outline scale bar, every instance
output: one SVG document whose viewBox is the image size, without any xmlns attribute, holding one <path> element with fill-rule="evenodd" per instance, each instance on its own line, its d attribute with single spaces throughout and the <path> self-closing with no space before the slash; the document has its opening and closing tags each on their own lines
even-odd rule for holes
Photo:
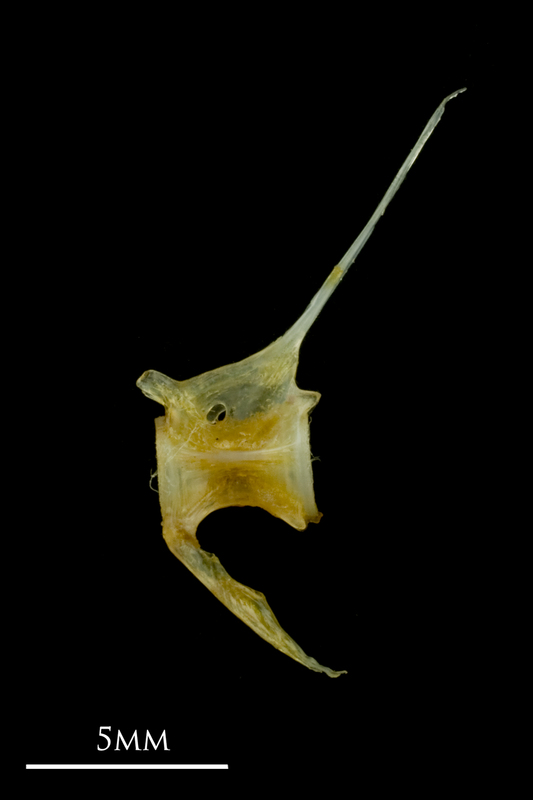
<svg viewBox="0 0 533 800">
<path fill-rule="evenodd" d="M 184 764 L 161 764 L 157 765 L 149 764 L 144 765 L 124 764 L 26 764 L 26 769 L 228 769 L 228 764 L 194 764 L 190 765 Z"/>
</svg>

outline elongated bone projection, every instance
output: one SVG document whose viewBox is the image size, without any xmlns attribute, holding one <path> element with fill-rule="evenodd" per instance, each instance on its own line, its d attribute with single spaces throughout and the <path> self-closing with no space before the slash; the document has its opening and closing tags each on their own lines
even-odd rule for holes
<svg viewBox="0 0 533 800">
<path fill-rule="evenodd" d="M 305 653 L 280 625 L 263 595 L 231 578 L 216 556 L 201 549 L 195 533 L 199 524 L 211 511 L 230 506 L 259 506 L 300 531 L 321 518 L 314 499 L 310 444 L 309 414 L 320 398 L 319 393 L 300 389 L 295 381 L 301 343 L 308 330 L 364 245 L 442 116 L 446 103 L 466 89 L 461 89 L 445 98 L 433 115 L 368 223 L 340 262 L 333 270 L 300 318 L 283 336 L 261 351 L 243 360 L 180 382 L 153 370 L 145 371 L 136 383 L 144 394 L 164 406 L 165 415 L 156 419 L 157 470 L 164 537 L 171 551 L 220 601 L 267 642 L 310 669 L 335 678 L 344 673 L 321 665 Z"/>
</svg>

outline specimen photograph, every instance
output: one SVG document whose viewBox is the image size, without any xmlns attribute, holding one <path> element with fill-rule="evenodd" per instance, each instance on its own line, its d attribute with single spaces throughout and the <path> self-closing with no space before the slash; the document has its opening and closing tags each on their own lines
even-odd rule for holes
<svg viewBox="0 0 533 800">
<path fill-rule="evenodd" d="M 362 49 L 338 41 L 344 22 L 335 16 L 321 36 L 273 24 L 274 49 L 245 42 L 209 52 L 204 72 L 180 51 L 160 49 L 148 60 L 130 44 L 109 40 L 101 60 L 80 59 L 69 72 L 57 61 L 54 80 L 36 88 L 44 121 L 34 178 L 42 211 L 36 238 L 55 263 L 34 289 L 44 299 L 30 365 L 44 390 L 42 402 L 31 407 L 45 422 L 38 499 L 52 536 L 30 561 L 33 638 L 40 666 L 31 679 L 28 761 L 38 764 L 222 765 L 230 770 L 317 766 L 341 773 L 382 752 L 390 732 L 406 726 L 405 703 L 413 685 L 435 704 L 431 664 L 444 663 L 436 645 L 443 626 L 430 591 L 441 569 L 434 548 L 441 539 L 442 448 L 459 379 L 453 367 L 454 319 L 460 315 L 460 276 L 466 266 L 475 118 L 484 99 L 475 68 L 476 31 L 470 26 L 429 36 L 378 34 Z"/>
</svg>

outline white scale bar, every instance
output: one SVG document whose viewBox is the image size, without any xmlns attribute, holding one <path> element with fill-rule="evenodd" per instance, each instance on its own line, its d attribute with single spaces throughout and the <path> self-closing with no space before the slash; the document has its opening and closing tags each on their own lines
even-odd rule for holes
<svg viewBox="0 0 533 800">
<path fill-rule="evenodd" d="M 197 765 L 171 764 L 152 765 L 104 764 L 26 764 L 26 769 L 228 769 L 228 764 L 201 764 Z"/>
</svg>

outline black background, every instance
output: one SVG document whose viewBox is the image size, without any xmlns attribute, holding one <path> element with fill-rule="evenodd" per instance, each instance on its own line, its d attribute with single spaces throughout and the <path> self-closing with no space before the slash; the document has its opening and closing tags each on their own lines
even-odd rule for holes
<svg viewBox="0 0 533 800">
<path fill-rule="evenodd" d="M 326 21 L 250 23 L 250 36 L 217 38 L 217 21 L 209 20 L 208 31 L 173 21 L 174 42 L 150 32 L 132 34 L 127 26 L 103 26 L 93 38 L 76 33 L 46 53 L 42 72 L 35 74 L 29 203 L 39 222 L 28 235 L 44 268 L 33 288 L 40 300 L 24 371 L 39 390 L 25 410 L 42 437 L 33 454 L 39 492 L 27 495 L 29 628 L 25 666 L 29 691 L 26 761 L 32 763 L 156 762 L 229 764 L 231 769 L 296 766 L 356 769 L 395 739 L 419 752 L 442 714 L 458 667 L 457 652 L 442 646 L 454 625 L 453 608 L 435 590 L 451 540 L 446 497 L 460 490 L 447 466 L 462 375 L 453 362 L 465 299 L 462 290 L 474 254 L 470 234 L 475 127 L 485 95 L 479 54 L 487 44 L 478 26 L 393 22 L 352 32 L 353 21 L 340 14 Z M 224 509 L 203 520 L 197 534 L 203 549 L 216 553 L 232 577 L 264 592 L 281 625 L 319 663 L 349 672 L 335 680 L 312 672 L 269 646 L 226 609 L 173 557 L 162 539 L 158 498 L 148 485 L 156 466 L 154 420 L 163 410 L 137 390 L 134 382 L 148 368 L 181 380 L 252 354 L 283 334 L 300 314 L 367 221 L 441 99 L 466 84 L 468 91 L 453 100 L 373 235 L 302 344 L 298 385 L 323 394 L 310 422 L 316 499 L 323 520 L 300 533 L 257 508 Z M 99 726 L 130 736 L 166 732 L 170 753 L 97 752 Z"/>
</svg>

